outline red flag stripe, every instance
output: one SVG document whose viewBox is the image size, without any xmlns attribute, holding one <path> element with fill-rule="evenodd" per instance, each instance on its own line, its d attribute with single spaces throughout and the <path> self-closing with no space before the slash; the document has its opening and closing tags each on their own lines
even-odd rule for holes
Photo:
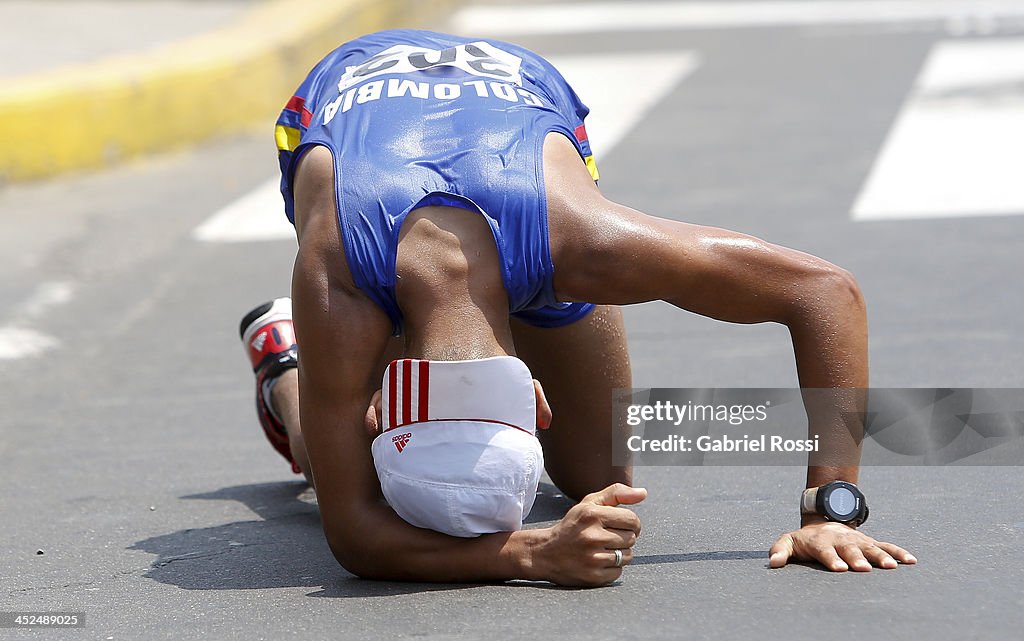
<svg viewBox="0 0 1024 641">
<path fill-rule="evenodd" d="M 288 101 L 284 109 L 296 112 L 300 112 L 304 108 L 305 102 L 304 98 L 297 96 L 292 96 Z"/>
<path fill-rule="evenodd" d="M 426 421 L 428 414 L 427 410 L 428 402 L 429 364 L 428 360 L 421 360 L 419 363 L 419 378 L 418 383 L 419 387 L 418 402 L 418 421 Z"/>
<path fill-rule="evenodd" d="M 313 113 L 308 110 L 304 105 L 301 110 L 301 115 L 300 122 L 302 127 L 308 128 L 312 118 Z"/>
<path fill-rule="evenodd" d="M 588 140 L 588 136 L 584 125 L 581 125 L 575 128 L 575 136 L 577 137 L 578 141 L 583 142 Z"/>
</svg>

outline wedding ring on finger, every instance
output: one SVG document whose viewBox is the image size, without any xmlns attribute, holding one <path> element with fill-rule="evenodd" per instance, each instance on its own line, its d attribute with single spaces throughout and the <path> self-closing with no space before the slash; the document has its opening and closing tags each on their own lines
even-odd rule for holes
<svg viewBox="0 0 1024 641">
<path fill-rule="evenodd" d="M 622 567 L 623 559 L 623 554 L 621 549 L 614 549 L 613 551 L 615 556 L 614 567 L 618 568 Z"/>
</svg>

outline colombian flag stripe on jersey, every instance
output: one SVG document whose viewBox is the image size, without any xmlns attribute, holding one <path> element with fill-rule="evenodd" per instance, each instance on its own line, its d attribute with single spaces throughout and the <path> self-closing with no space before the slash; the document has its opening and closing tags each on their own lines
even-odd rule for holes
<svg viewBox="0 0 1024 641">
<path fill-rule="evenodd" d="M 312 119 L 312 113 L 305 105 L 305 99 L 300 96 L 295 95 L 290 98 L 284 109 L 284 116 L 290 112 L 299 115 L 298 123 L 303 127 L 307 129 Z"/>
<path fill-rule="evenodd" d="M 278 150 L 284 152 L 291 152 L 299 145 L 300 139 L 300 131 L 296 128 L 278 124 L 275 129 L 275 138 Z"/>
<path fill-rule="evenodd" d="M 595 182 L 599 180 L 599 174 L 594 157 L 593 155 L 586 155 L 584 159 L 587 169 Z M 588 136 L 584 123 L 575 128 L 574 132 L 577 139 L 581 144 L 588 142 Z M 588 150 L 589 144 L 583 149 Z"/>
</svg>

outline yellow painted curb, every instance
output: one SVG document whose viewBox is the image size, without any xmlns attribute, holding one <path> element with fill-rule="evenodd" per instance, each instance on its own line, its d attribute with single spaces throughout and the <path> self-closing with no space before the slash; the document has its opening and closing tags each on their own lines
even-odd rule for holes
<svg viewBox="0 0 1024 641">
<path fill-rule="evenodd" d="M 158 48 L 150 53 L 112 57 L 90 64 L 68 66 L 28 77 L 9 80 L 0 88 L 0 179 L 19 180 L 49 176 L 70 170 L 101 167 L 128 157 L 190 144 L 212 136 L 246 129 L 265 121 L 270 139 L 273 120 L 311 66 L 339 44 L 358 35 L 401 24 L 406 26 L 437 15 L 454 4 L 454 0 L 267 0 L 230 27 Z"/>
</svg>

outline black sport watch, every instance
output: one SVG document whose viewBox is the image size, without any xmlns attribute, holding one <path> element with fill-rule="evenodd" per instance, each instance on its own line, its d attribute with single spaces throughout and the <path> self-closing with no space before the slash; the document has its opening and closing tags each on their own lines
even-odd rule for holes
<svg viewBox="0 0 1024 641">
<path fill-rule="evenodd" d="M 842 481 L 834 481 L 817 488 L 808 488 L 803 492 L 801 500 L 801 514 L 821 514 L 825 519 L 857 527 L 864 523 L 868 519 L 869 510 L 863 493 L 853 484 Z"/>
</svg>

